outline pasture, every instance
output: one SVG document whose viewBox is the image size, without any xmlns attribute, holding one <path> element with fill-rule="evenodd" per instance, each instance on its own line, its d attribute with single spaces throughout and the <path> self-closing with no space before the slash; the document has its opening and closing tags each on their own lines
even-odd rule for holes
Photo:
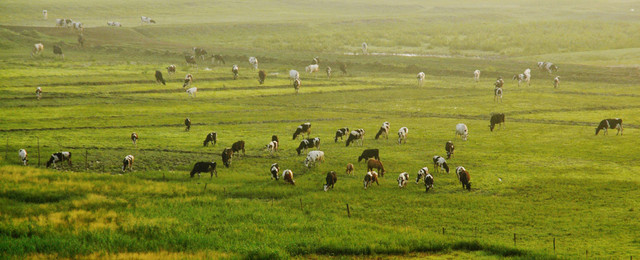
<svg viewBox="0 0 640 260">
<path fill-rule="evenodd" d="M 619 258 L 640 257 L 638 134 L 640 126 L 638 12 L 633 1 L 592 1 L 577 8 L 572 1 L 542 1 L 535 6 L 519 1 L 512 5 L 499 0 L 482 3 L 437 1 L 324 1 L 294 5 L 289 1 L 208 2 L 174 1 L 172 6 L 151 1 L 21 1 L 0 2 L 0 145 L 0 256 L 4 258 L 44 257 L 197 258 L 449 258 Z M 301 139 L 290 140 L 297 126 L 311 121 L 311 137 L 320 137 L 326 161 L 308 169 L 295 151 Z M 376 147 L 387 171 L 378 184 L 363 190 L 366 162 L 356 162 L 362 150 Z M 225 57 L 225 66 L 199 60 L 198 68 L 187 66 L 184 57 L 195 45 Z M 623 118 L 625 135 L 594 135 L 594 128 L 603 118 Z M 363 145 L 332 141 L 336 130 L 343 127 L 366 129 Z M 449 139 L 456 145 L 455 157 L 447 160 L 452 173 L 434 173 L 432 156 L 446 156 L 444 146 Z M 85 23 L 85 47 L 77 45 L 77 31 L 54 27 L 55 19 L 68 17 Z M 222 167 L 221 151 L 240 139 L 246 142 L 247 156 L 234 157 L 230 168 Z M 218 177 L 189 177 L 190 170 L 197 161 L 216 161 Z M 270 179 L 269 166 L 274 162 L 294 172 L 295 186 Z M 44 169 L 50 154 L 60 151 L 71 151 L 73 164 L 58 163 L 59 169 Z M 425 193 L 423 184 L 414 185 L 418 170 L 426 166 L 434 177 L 434 188 Z M 454 172 L 460 164 L 470 171 L 472 191 L 463 190 Z M 247 61 L 255 55 L 268 75 L 263 86 Z M 493 102 L 493 84 L 499 75 L 505 79 L 503 103 Z M 190 98 L 181 86 L 186 73 L 192 73 L 198 97 Z M 512 76 L 532 68 L 531 86 L 518 87 Z M 489 131 L 490 113 L 505 113 L 506 125 Z M 554 61 L 561 69 L 553 74 L 537 70 L 536 61 Z M 302 87 L 296 95 L 288 75 L 291 68 L 301 72 Z M 334 189 L 322 191 L 327 171 L 337 171 L 338 179 Z M 320 73 L 311 75 L 303 71 L 315 56 L 320 56 Z M 391 122 L 389 139 L 373 140 L 384 121 Z M 132 171 L 121 174 L 122 159 L 129 154 L 136 156 Z M 265 148 L 274 134 L 280 137 L 280 150 L 272 155 Z M 454 135 L 458 122 L 470 127 L 467 142 Z M 214 130 L 218 135 L 218 145 L 202 147 L 206 135 Z M 409 130 L 406 144 L 397 145 L 397 130 L 405 125 Z M 409 172 L 411 182 L 399 190 L 396 179 L 401 172 Z M 42 56 L 30 57 L 31 47 L 40 41 L 46 46 Z M 29 154 L 29 167 L 22 166 L 17 150 L 25 148 Z M 140 26 L 140 14 L 154 18 L 158 24 Z M 63 47 L 65 59 L 52 55 L 54 43 Z M 155 70 L 161 71 L 168 85 L 155 84 Z M 359 55 L 364 40 L 374 55 Z M 418 87 L 416 73 L 425 71 L 424 86 Z M 233 81 L 232 64 L 240 65 L 239 79 Z M 347 162 L 356 165 L 352 176 L 344 173 Z M 170 77 L 165 67 L 175 63 L 178 72 Z M 106 27 L 108 19 L 123 23 L 121 28 Z M 473 81 L 474 69 L 483 71 L 479 83 Z M 561 75 L 560 87 L 553 89 L 553 77 Z M 135 147 L 129 137 L 133 131 L 140 136 Z M 191 118 L 191 131 L 185 131 L 184 118 Z M 42 99 L 36 100 L 35 87 L 43 88 Z M 329 80 L 324 72 L 326 65 L 334 70 Z M 50 16 L 45 21 L 40 13 L 45 6 Z M 346 63 L 348 74 L 340 73 L 339 66 Z"/>
</svg>

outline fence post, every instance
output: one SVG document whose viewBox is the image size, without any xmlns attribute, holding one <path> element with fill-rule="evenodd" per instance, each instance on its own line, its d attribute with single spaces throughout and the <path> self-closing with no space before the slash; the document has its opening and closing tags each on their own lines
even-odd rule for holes
<svg viewBox="0 0 640 260">
<path fill-rule="evenodd" d="M 349 205 L 347 202 L 346 204 L 348 216 L 350 218 L 351 217 Z"/>
</svg>

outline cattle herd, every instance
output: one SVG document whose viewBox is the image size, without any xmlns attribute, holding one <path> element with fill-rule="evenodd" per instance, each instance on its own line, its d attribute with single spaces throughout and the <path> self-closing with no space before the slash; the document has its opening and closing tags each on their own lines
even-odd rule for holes
<svg viewBox="0 0 640 260">
<path fill-rule="evenodd" d="M 325 161 L 325 153 L 318 150 L 320 146 L 320 137 L 311 138 L 311 123 L 307 122 L 300 125 L 296 128 L 292 136 L 294 141 L 299 136 L 303 137 L 296 150 L 297 154 L 308 153 L 302 163 L 309 168 Z M 365 160 L 367 167 L 363 182 L 365 190 L 375 182 L 379 186 L 379 181 L 387 172 L 381 159 L 379 149 L 365 149 L 357 159 L 358 163 Z M 365 130 L 361 128 L 350 131 L 347 126 L 336 130 L 334 138 L 334 144 L 346 137 L 345 146 L 355 143 L 363 146 Z M 433 157 L 433 171 L 449 174 L 450 170 L 446 160 L 454 156 L 455 147 L 452 141 L 446 141 L 445 146 L 446 158 L 437 155 Z M 230 147 L 224 148 L 221 154 L 222 163 L 227 168 L 231 167 L 232 158 L 240 154 L 245 155 L 245 142 L 241 140 L 236 142 Z M 207 51 L 202 48 L 193 47 L 193 55 L 185 55 L 185 59 L 188 65 L 197 66 L 197 59 L 204 60 L 210 57 L 215 64 L 226 63 L 221 55 L 212 55 L 208 57 Z M 603 119 L 595 129 L 596 136 L 602 130 L 606 136 L 608 129 L 618 129 L 618 134 L 623 135 L 622 119 Z M 217 176 L 216 162 L 195 162 L 189 177 L 208 172 L 213 176 Z M 434 178 L 429 171 L 428 167 L 423 167 L 417 170 L 416 184 L 423 180 L 426 192 L 433 188 Z M 56 19 L 56 26 L 72 28 L 80 32 L 78 43 L 85 41 L 82 35 L 84 28 L 82 23 L 74 22 L 71 18 Z M 62 151 L 52 154 L 45 165 L 56 167 L 56 163 L 67 161 L 71 167 L 71 152 Z M 462 166 L 456 166 L 455 171 L 458 180 L 464 189 L 471 190 L 470 173 Z M 264 70 L 259 70 L 259 63 L 257 58 L 252 56 L 248 59 L 251 70 L 258 70 L 258 80 L 260 84 L 264 83 L 267 75 Z M 504 82 L 503 77 L 498 77 L 494 84 L 494 99 L 497 103 L 502 101 Z M 531 71 L 528 67 L 523 73 L 514 75 L 512 80 L 517 80 L 520 87 L 523 82 L 526 86 L 531 86 Z M 493 113 L 490 117 L 490 132 L 499 124 L 501 129 L 505 121 L 505 113 Z M 326 181 L 322 190 L 326 191 L 333 188 L 338 179 L 336 171 L 329 171 L 326 175 Z M 289 70 L 289 77 L 296 93 L 301 87 L 300 73 L 295 70 Z M 455 134 L 464 141 L 468 140 L 469 132 L 468 127 L 461 123 L 455 126 Z M 558 71 L 558 67 L 550 62 L 538 62 L 537 66 L 540 70 L 550 74 Z M 375 140 L 382 138 L 388 139 L 390 128 L 390 122 L 384 122 L 375 136 Z M 122 172 L 133 170 L 134 155 L 126 155 L 122 162 Z M 314 57 L 311 64 L 305 67 L 305 71 L 310 74 L 318 72 L 320 67 L 320 57 Z M 273 135 L 270 142 L 264 147 L 271 153 L 277 152 L 280 142 L 277 135 Z M 203 141 L 204 146 L 217 145 L 218 137 L 216 132 L 209 132 Z M 408 127 L 401 127 L 398 131 L 398 145 L 406 143 L 409 131 Z M 277 181 L 280 177 L 280 165 L 276 162 L 268 167 L 271 177 Z M 282 173 L 282 179 L 287 183 L 295 185 L 294 174 L 291 169 L 285 169 Z M 397 179 L 399 188 L 405 188 L 411 175 L 407 172 L 401 172 Z M 31 57 L 39 56 L 45 48 L 42 42 L 33 45 Z M 28 164 L 28 157 L 26 149 L 19 149 L 19 155 L 24 166 Z M 182 89 L 191 86 L 194 80 L 192 74 L 186 74 Z M 155 70 L 156 83 L 166 85 L 166 82 L 160 70 Z M 141 24 L 155 24 L 156 20 L 141 15 Z M 419 87 L 423 86 L 426 74 L 420 71 L 417 75 Z M 353 174 L 355 166 L 347 161 L 345 175 Z M 235 63 L 232 67 L 233 79 L 237 79 L 239 74 L 239 66 Z M 166 67 L 169 76 L 175 74 L 177 66 L 172 64 Z M 481 70 L 474 70 L 473 75 L 475 83 L 480 81 Z M 197 87 L 192 87 L 185 90 L 190 96 L 195 97 Z M 55 54 L 64 57 L 61 47 L 57 45 L 53 48 Z M 362 43 L 362 55 L 369 55 L 367 43 Z M 137 133 L 131 133 L 132 143 L 137 146 L 138 137 Z M 187 117 L 184 122 L 187 132 L 191 127 L 191 120 Z M 110 21 L 106 25 L 114 27 L 121 27 L 120 22 Z M 553 83 L 555 89 L 559 86 L 560 76 L 555 76 Z M 42 90 L 39 86 L 36 91 L 37 99 L 41 98 Z M 326 66 L 327 78 L 331 78 L 331 68 Z M 343 62 L 340 66 L 341 71 L 346 74 L 346 66 Z M 47 11 L 43 10 L 44 19 L 47 19 Z M 307 153 L 308 149 L 316 149 Z"/>
</svg>

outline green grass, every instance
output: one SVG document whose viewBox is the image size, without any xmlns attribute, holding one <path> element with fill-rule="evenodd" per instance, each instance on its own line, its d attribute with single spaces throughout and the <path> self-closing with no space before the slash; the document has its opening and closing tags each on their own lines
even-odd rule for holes
<svg viewBox="0 0 640 260">
<path fill-rule="evenodd" d="M 637 56 L 632 51 L 639 47 L 633 2 L 592 1 L 577 8 L 572 1 L 542 1 L 534 7 L 525 2 L 487 1 L 469 8 L 470 2 L 412 1 L 400 3 L 377 0 L 294 4 L 282 1 L 193 3 L 178 0 L 170 7 L 150 1 L 121 2 L 7 1 L 0 3 L 0 72 L 0 142 L 6 142 L 6 153 L 0 153 L 0 256 L 9 258 L 40 257 L 191 258 L 414 258 L 584 258 L 626 258 L 639 255 L 638 193 L 639 186 L 636 141 L 639 117 Z M 294 129 L 303 122 L 312 122 L 312 136 L 318 136 L 327 161 L 308 170 L 294 151 L 300 140 L 290 140 Z M 453 173 L 434 173 L 431 157 L 445 154 L 444 143 L 450 139 L 456 144 L 456 156 L 448 161 L 451 168 L 462 165 L 471 172 L 472 191 L 463 190 Z M 361 187 L 366 165 L 355 161 L 364 148 L 379 148 L 387 173 L 378 184 L 366 190 Z M 196 45 L 226 56 L 226 66 L 201 63 L 199 69 L 187 67 L 182 56 Z M 435 188 L 425 194 L 423 185 L 410 184 L 399 190 L 395 178 L 405 170 L 412 178 L 426 165 L 435 177 Z M 87 24 L 85 48 L 77 47 L 75 32 L 49 27 L 56 17 L 71 17 Z M 602 118 L 622 117 L 625 123 L 624 136 L 594 136 L 594 127 Z M 342 127 L 366 129 L 364 145 L 345 147 L 344 141 L 332 142 L 335 130 Z M 234 158 L 231 168 L 221 167 L 220 152 L 239 139 L 247 142 L 247 156 Z M 42 168 L 51 153 L 65 150 L 73 153 L 73 165 L 60 164 L 58 169 L 38 169 L 38 141 Z M 188 174 L 195 161 L 218 161 L 218 177 L 188 178 Z M 296 187 L 270 179 L 269 166 L 275 162 L 294 172 Z M 553 89 L 553 76 L 534 68 L 540 59 L 560 63 L 561 87 Z M 304 68 L 315 55 L 334 70 L 333 76 L 304 74 Z M 359 50 L 360 43 L 368 41 L 372 52 L 435 55 L 414 57 L 345 55 Z M 256 55 L 269 75 L 264 85 L 259 84 L 246 59 Z M 181 82 L 186 73 L 193 73 L 199 92 L 194 100 L 185 94 Z M 493 103 L 493 83 L 498 76 L 505 77 L 504 103 Z M 518 87 L 511 75 L 533 68 L 532 86 Z M 506 124 L 490 133 L 487 122 L 492 112 L 506 113 Z M 296 96 L 288 78 L 290 68 L 302 72 L 302 88 Z M 339 174 L 335 190 L 322 192 L 325 174 L 332 169 Z M 391 122 L 390 140 L 372 138 L 384 120 Z M 271 155 L 264 148 L 274 133 L 281 138 L 280 152 Z M 465 122 L 471 133 L 467 142 L 454 136 L 455 124 Z M 129 153 L 136 157 L 133 171 L 120 175 L 121 161 Z M 410 128 L 407 144 L 397 145 L 395 133 L 402 125 Z M 36 42 L 46 43 L 43 57 L 29 58 L 30 46 Z M 219 143 L 213 147 L 202 147 L 203 138 L 211 131 L 218 132 Z M 22 167 L 16 152 L 23 147 L 29 151 L 30 167 Z M 67 58 L 63 61 L 51 54 L 52 44 L 62 44 Z M 139 27 L 139 14 L 153 17 L 159 24 Z M 156 69 L 164 72 L 167 86 L 157 85 L 152 78 Z M 422 70 L 427 74 L 424 87 L 417 87 L 415 75 Z M 103 28 L 108 19 L 125 23 L 123 28 Z M 179 66 L 176 75 L 169 77 L 164 70 L 170 63 Z M 355 163 L 356 173 L 348 176 L 343 173 L 346 163 Z M 233 81 L 230 66 L 240 64 L 240 78 Z M 188 116 L 193 122 L 192 130 L 185 133 L 183 121 Z M 140 135 L 137 148 L 130 143 L 131 131 Z M 472 71 L 482 70 L 480 83 L 473 82 Z M 35 100 L 35 87 L 43 87 L 43 99 Z M 40 10 L 49 9 L 49 21 L 41 21 Z M 343 76 L 338 67 L 347 63 L 349 73 Z"/>
</svg>

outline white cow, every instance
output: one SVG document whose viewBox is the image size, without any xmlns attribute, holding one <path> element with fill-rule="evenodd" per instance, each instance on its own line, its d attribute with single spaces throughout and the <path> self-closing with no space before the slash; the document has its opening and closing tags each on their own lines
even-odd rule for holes
<svg viewBox="0 0 640 260">
<path fill-rule="evenodd" d="M 407 127 L 403 127 L 399 129 L 398 134 L 398 144 L 402 144 L 402 142 L 403 140 L 406 145 L 406 140 L 408 132 L 408 128 Z"/>
<path fill-rule="evenodd" d="M 524 81 L 528 83 L 528 86 L 530 86 L 531 72 L 531 71 L 528 67 L 523 73 L 525 77 L 524 76 Z"/>
<path fill-rule="evenodd" d="M 553 83 L 554 81 L 554 88 L 557 88 L 559 86 L 560 82 L 560 76 L 557 76 L 555 77 Z"/>
<path fill-rule="evenodd" d="M 466 141 L 468 136 L 468 129 L 466 125 L 462 123 L 460 123 L 456 125 L 456 136 L 460 135 L 462 138 L 462 139 Z"/>
<path fill-rule="evenodd" d="M 250 57 L 249 60 L 249 62 L 252 66 L 253 70 L 257 70 L 258 68 L 258 59 L 255 57 Z"/>
<path fill-rule="evenodd" d="M 196 97 L 197 87 L 194 87 L 187 89 L 186 92 L 187 93 L 193 98 L 195 98 Z"/>
<path fill-rule="evenodd" d="M 311 73 L 318 72 L 319 70 L 319 65 L 317 64 L 313 64 L 311 65 L 307 65 L 309 66 L 305 67 L 305 71 L 308 73 L 313 74 Z"/>
<path fill-rule="evenodd" d="M 42 12 L 43 16 L 43 19 L 46 19 L 44 20 L 48 19 L 48 11 L 47 10 L 43 10 Z"/>
<path fill-rule="evenodd" d="M 84 27 L 82 23 L 80 22 L 73 22 L 72 24 L 72 28 L 78 31 L 82 32 L 84 29 Z"/>
<path fill-rule="evenodd" d="M 20 149 L 19 151 L 19 155 L 22 161 L 25 166 L 28 164 L 28 155 L 26 150 L 24 149 Z"/>
<path fill-rule="evenodd" d="M 479 70 L 475 70 L 474 73 L 474 79 L 476 83 L 479 82 L 480 77 L 481 73 L 481 71 Z"/>
<path fill-rule="evenodd" d="M 31 56 L 33 57 L 41 54 L 44 48 L 44 45 L 41 43 L 36 43 L 38 44 L 34 44 L 34 46 L 32 50 Z"/>
<path fill-rule="evenodd" d="M 304 161 L 304 165 L 307 167 L 310 167 L 318 162 L 324 162 L 324 152 L 320 151 L 310 151 Z"/>
<path fill-rule="evenodd" d="M 292 80 L 292 81 L 300 78 L 300 75 L 298 71 L 294 70 L 290 70 L 289 73 L 290 80 Z"/>
<path fill-rule="evenodd" d="M 418 86 L 421 87 L 423 84 L 423 80 L 424 82 L 425 76 L 426 76 L 424 72 L 419 72 L 417 75 L 418 82 Z"/>
<path fill-rule="evenodd" d="M 406 172 L 404 172 L 400 174 L 398 178 L 398 182 L 399 188 L 404 188 L 409 179 L 409 174 Z"/>
<path fill-rule="evenodd" d="M 369 54 L 368 51 L 368 46 L 366 42 L 363 42 L 362 45 L 362 49 L 363 55 L 367 55 Z"/>
<path fill-rule="evenodd" d="M 121 27 L 121 23 L 112 21 L 109 21 L 107 22 L 108 26 L 115 27 Z"/>
<path fill-rule="evenodd" d="M 141 17 L 141 24 L 146 24 L 144 23 L 151 24 L 151 23 L 154 24 L 156 23 L 155 20 L 152 19 L 148 17 L 142 16 Z"/>
</svg>

